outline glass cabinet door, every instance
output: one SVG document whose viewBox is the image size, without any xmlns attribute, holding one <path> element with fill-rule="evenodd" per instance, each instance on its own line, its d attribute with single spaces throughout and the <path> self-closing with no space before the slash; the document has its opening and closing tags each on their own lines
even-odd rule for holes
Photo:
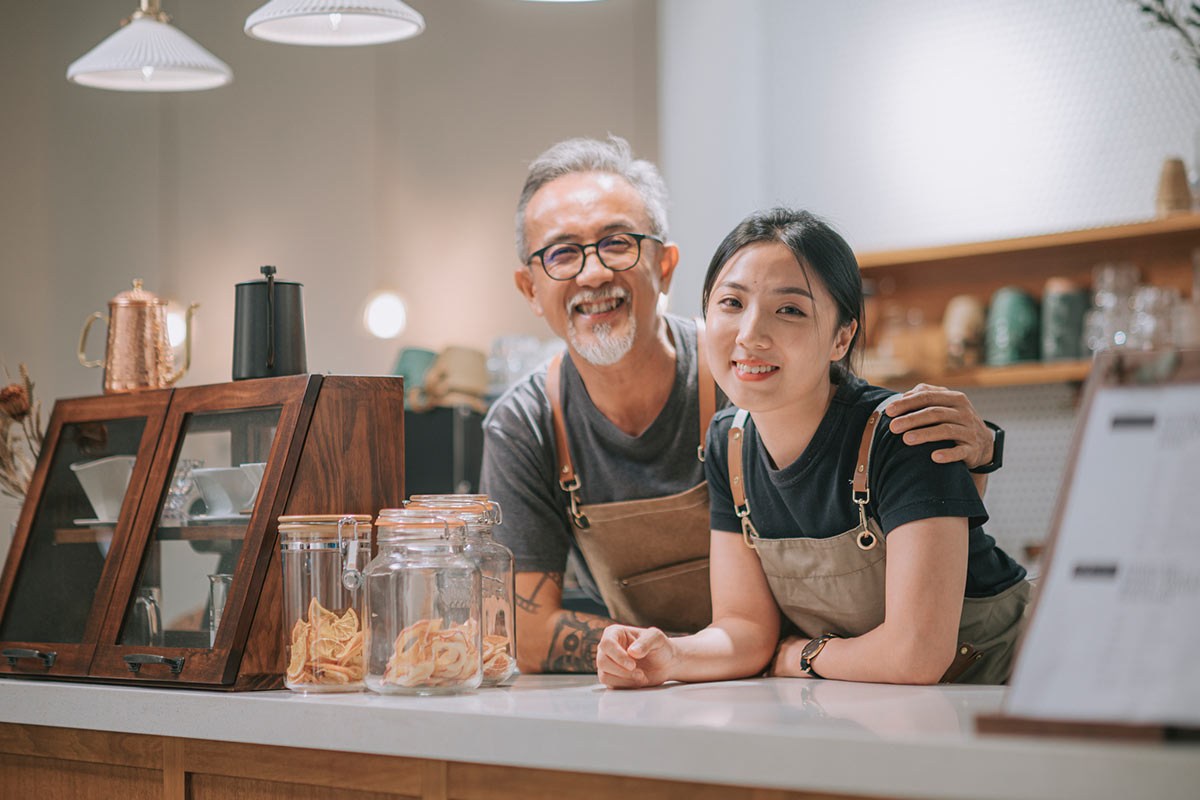
<svg viewBox="0 0 1200 800">
<path fill-rule="evenodd" d="M 43 447 L 45 451 L 32 481 L 0 587 L 0 672 L 25 673 L 86 674 L 124 546 L 137 511 L 163 421 L 170 391 L 118 397 L 110 396 L 63 401 L 56 405 Z"/>
<path fill-rule="evenodd" d="M 137 680 L 219 684 L 227 682 L 230 653 L 236 650 L 234 631 L 249 596 L 252 613 L 266 567 L 267 535 L 275 532 L 274 518 L 283 499 L 278 490 L 292 448 L 308 375 L 175 390 L 136 529 L 127 552 L 92 669 L 93 676 Z"/>
<path fill-rule="evenodd" d="M 181 442 L 170 470 L 171 479 L 134 584 L 133 602 L 128 606 L 118 636 L 119 645 L 212 648 L 239 559 L 280 417 L 281 406 L 195 413 L 184 416 Z"/>
</svg>

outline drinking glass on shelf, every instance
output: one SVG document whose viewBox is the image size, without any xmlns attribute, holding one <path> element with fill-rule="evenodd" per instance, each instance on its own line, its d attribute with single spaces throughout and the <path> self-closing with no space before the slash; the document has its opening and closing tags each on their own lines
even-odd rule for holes
<svg viewBox="0 0 1200 800">
<path fill-rule="evenodd" d="M 1172 332 L 1172 315 L 1179 298 L 1179 291 L 1173 287 L 1141 286 L 1135 291 L 1132 301 L 1132 313 L 1128 344 L 1133 349 L 1149 350 L 1172 346 L 1173 341 Z"/>
<path fill-rule="evenodd" d="M 159 587 L 142 587 L 138 591 L 134 604 L 130 621 L 131 635 L 127 637 L 128 643 L 137 645 L 159 647 L 164 645 L 164 636 L 161 613 L 160 595 L 161 591 Z"/>
<path fill-rule="evenodd" d="M 232 574 L 219 573 L 207 575 L 210 582 L 209 591 L 209 619 L 210 647 L 214 646 L 233 578 Z"/>
<path fill-rule="evenodd" d="M 198 459 L 181 459 L 177 461 L 162 511 L 162 523 L 185 524 L 189 518 L 189 508 L 198 496 L 193 476 L 193 470 L 203 466 L 204 462 Z"/>
</svg>

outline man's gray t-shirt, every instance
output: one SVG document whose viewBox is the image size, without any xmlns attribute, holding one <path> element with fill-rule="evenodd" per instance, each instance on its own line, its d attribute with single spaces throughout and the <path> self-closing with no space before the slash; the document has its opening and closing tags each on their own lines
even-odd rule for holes
<svg viewBox="0 0 1200 800">
<path fill-rule="evenodd" d="M 617 428 L 595 407 L 570 356 L 562 359 L 562 406 L 570 452 L 580 485 L 577 493 L 581 504 L 592 504 L 670 496 L 690 489 L 704 480 L 704 464 L 697 458 L 701 435 L 698 402 L 696 327 L 694 321 L 666 314 L 665 319 L 676 351 L 675 378 L 668 400 L 656 420 L 639 436 L 629 436 Z M 496 538 L 514 552 L 516 571 L 565 572 L 568 555 L 574 549 L 578 564 L 584 564 L 576 544 L 569 512 L 569 495 L 559 487 L 551 407 L 545 391 L 546 369 L 544 365 L 509 389 L 492 406 L 485 419 L 481 490 L 501 505 L 503 521 L 495 530 Z M 594 599 L 601 600 L 589 573 L 582 575 L 580 583 Z"/>
</svg>

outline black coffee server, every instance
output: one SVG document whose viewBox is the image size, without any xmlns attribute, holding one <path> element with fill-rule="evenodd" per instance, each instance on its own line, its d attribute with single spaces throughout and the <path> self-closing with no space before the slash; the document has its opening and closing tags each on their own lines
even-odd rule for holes
<svg viewBox="0 0 1200 800">
<path fill-rule="evenodd" d="M 238 283 L 235 287 L 235 322 L 232 378 L 236 380 L 298 374 L 307 372 L 301 283 L 274 279 L 276 267 L 263 265 L 261 271 L 265 279 Z"/>
</svg>

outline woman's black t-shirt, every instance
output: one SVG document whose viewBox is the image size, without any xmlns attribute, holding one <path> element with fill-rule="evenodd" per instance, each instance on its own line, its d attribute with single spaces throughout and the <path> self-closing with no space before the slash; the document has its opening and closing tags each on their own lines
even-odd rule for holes
<svg viewBox="0 0 1200 800">
<path fill-rule="evenodd" d="M 767 538 L 829 538 L 857 527 L 860 518 L 850 491 L 860 443 L 869 414 L 893 392 L 848 376 L 838 385 L 834 398 L 808 446 L 795 462 L 777 470 L 773 466 L 751 419 L 747 420 L 743 450 L 743 468 L 751 518 L 760 537 Z M 961 517 L 969 519 L 969 554 L 965 597 L 990 597 L 1023 579 L 1026 570 L 1010 558 L 981 527 L 988 516 L 965 464 L 938 464 L 930 459 L 932 451 L 953 445 L 944 442 L 908 446 L 883 423 L 876 428 L 869 472 L 870 498 L 866 512 L 879 521 L 885 536 L 898 526 L 917 520 L 938 517 Z M 728 484 L 728 433 L 737 409 L 728 408 L 714 415 L 707 438 L 705 468 L 710 494 L 710 517 L 713 530 L 741 532 Z"/>
</svg>

